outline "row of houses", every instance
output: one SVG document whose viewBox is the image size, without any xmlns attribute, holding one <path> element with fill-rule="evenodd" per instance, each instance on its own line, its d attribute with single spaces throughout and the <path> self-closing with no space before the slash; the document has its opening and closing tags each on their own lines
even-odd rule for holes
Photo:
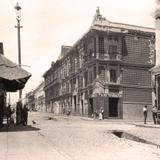
<svg viewBox="0 0 160 160">
<path fill-rule="evenodd" d="M 44 87 L 44 81 L 43 81 L 41 82 L 40 82 L 38 86 L 33 90 L 29 92 L 25 95 L 25 103 L 28 107 L 31 110 L 35 111 L 39 111 L 46 112 L 45 98 Z"/>
<path fill-rule="evenodd" d="M 151 110 L 152 102 L 152 96 L 155 91 L 155 87 L 153 84 L 151 73 L 151 68 L 155 67 L 155 29 L 151 28 L 113 22 L 108 21 L 107 19 L 100 14 L 99 8 L 97 8 L 92 24 L 88 31 L 79 39 L 75 43 L 73 46 L 67 46 L 63 45 L 61 49 L 61 53 L 57 61 L 51 63 L 51 67 L 44 73 L 43 78 L 44 76 L 43 91 L 45 96 L 42 97 L 38 95 L 39 98 L 35 98 L 36 89 L 27 95 L 30 102 L 31 106 L 37 110 L 41 110 L 58 114 L 62 114 L 70 110 L 72 115 L 92 116 L 94 112 L 98 112 L 103 106 L 104 110 L 104 118 L 141 119 L 143 115 L 142 110 L 144 105 L 148 105 L 149 110 Z M 32 103 L 33 99 L 30 95 L 34 95 L 34 97 L 37 101 L 36 103 Z"/>
</svg>

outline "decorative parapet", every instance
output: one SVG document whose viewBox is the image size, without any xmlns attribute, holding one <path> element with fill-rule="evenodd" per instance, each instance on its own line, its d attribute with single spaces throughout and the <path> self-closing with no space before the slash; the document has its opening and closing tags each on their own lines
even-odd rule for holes
<svg viewBox="0 0 160 160">
<path fill-rule="evenodd" d="M 146 32 L 155 32 L 155 29 L 153 28 L 146 27 L 133 25 L 125 24 L 121 23 L 113 22 L 108 21 L 105 17 L 103 17 L 100 13 L 99 7 L 97 7 L 96 13 L 93 20 L 91 27 L 93 29 L 107 31 L 117 32 L 124 33 L 128 33 L 128 30 L 134 30 Z M 160 9 L 157 9 L 157 11 L 155 15 L 155 18 L 160 18 Z"/>
</svg>

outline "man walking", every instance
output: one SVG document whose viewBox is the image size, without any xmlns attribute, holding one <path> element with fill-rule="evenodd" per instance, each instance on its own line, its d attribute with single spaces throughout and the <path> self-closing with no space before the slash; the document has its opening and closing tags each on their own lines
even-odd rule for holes
<svg viewBox="0 0 160 160">
<path fill-rule="evenodd" d="M 147 110 L 147 106 L 146 104 L 143 108 L 144 120 L 144 124 L 146 124 L 147 116 L 148 108 Z"/>
</svg>

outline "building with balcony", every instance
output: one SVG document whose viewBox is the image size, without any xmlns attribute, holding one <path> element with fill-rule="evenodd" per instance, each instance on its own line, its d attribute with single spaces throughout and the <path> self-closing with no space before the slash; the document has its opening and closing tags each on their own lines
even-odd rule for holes
<svg viewBox="0 0 160 160">
<path fill-rule="evenodd" d="M 65 112 L 70 109 L 72 114 L 77 115 L 92 116 L 95 111 L 99 111 L 102 106 L 104 109 L 104 118 L 111 118 L 136 119 L 142 119 L 143 115 L 142 108 L 144 105 L 148 105 L 149 110 L 152 104 L 152 93 L 151 72 L 149 71 L 155 64 L 155 50 L 154 46 L 155 42 L 155 30 L 151 28 L 125 24 L 112 22 L 109 21 L 100 14 L 99 8 L 97 8 L 92 24 L 88 31 L 71 47 L 66 46 L 62 46 L 61 54 L 58 60 L 54 63 L 52 63 L 51 67 L 43 76 L 45 80 L 45 84 L 44 91 L 45 91 L 46 103 L 48 110 L 57 114 Z"/>
</svg>

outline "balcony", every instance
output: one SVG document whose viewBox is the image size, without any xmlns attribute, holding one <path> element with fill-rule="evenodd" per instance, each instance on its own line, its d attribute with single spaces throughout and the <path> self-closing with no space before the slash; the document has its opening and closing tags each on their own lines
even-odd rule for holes
<svg viewBox="0 0 160 160">
<path fill-rule="evenodd" d="M 96 53 L 96 59 L 109 60 L 114 60 L 121 61 L 122 59 L 122 55 L 121 54 L 117 52 L 118 53 L 103 53 L 105 54 Z"/>
</svg>

